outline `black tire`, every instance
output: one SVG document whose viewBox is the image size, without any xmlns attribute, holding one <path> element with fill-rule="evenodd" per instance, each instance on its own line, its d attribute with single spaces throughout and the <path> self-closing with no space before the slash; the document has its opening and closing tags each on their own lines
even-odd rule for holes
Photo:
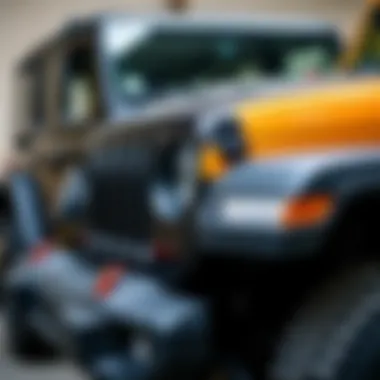
<svg viewBox="0 0 380 380">
<path fill-rule="evenodd" d="M 300 310 L 290 323 L 278 345 L 278 349 L 270 367 L 269 379 L 275 380 L 380 380 L 380 263 L 368 263 L 347 270 L 328 284 Z"/>
<path fill-rule="evenodd" d="M 50 359 L 56 354 L 52 347 L 41 337 L 38 334 L 28 323 L 28 311 L 24 303 L 20 302 L 20 296 L 18 293 L 17 297 L 10 297 L 7 295 L 4 308 L 5 327 L 6 337 L 6 346 L 9 353 L 17 359 L 23 361 L 38 361 Z M 22 294 L 27 297 L 32 295 L 30 294 Z M 32 301 L 31 297 L 28 301 Z"/>
</svg>

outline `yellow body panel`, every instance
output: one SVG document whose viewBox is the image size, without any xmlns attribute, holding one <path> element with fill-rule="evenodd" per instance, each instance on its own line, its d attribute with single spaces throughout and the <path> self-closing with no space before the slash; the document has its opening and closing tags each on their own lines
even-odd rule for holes
<svg viewBox="0 0 380 380">
<path fill-rule="evenodd" d="M 241 124 L 242 131 L 247 148 L 247 156 L 256 158 L 267 157 L 297 153 L 304 151 L 308 152 L 366 145 L 371 146 L 380 144 L 380 78 L 367 78 L 348 83 L 331 85 L 326 88 L 303 91 L 281 97 L 262 100 L 254 99 L 239 106 L 236 110 L 237 117 Z"/>
</svg>

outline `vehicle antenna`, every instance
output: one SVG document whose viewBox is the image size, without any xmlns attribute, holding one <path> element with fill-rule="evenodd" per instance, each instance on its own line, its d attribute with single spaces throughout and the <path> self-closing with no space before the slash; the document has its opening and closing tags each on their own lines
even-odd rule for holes
<svg viewBox="0 0 380 380">
<path fill-rule="evenodd" d="M 167 9 L 172 12 L 181 13 L 186 12 L 189 8 L 190 4 L 190 0 L 165 0 L 165 4 Z"/>
</svg>

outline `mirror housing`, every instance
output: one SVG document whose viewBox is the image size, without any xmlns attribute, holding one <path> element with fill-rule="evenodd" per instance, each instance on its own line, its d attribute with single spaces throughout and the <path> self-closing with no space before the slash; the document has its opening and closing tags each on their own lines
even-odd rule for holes
<svg viewBox="0 0 380 380">
<path fill-rule="evenodd" d="M 28 130 L 29 131 L 23 131 L 17 134 L 14 140 L 14 143 L 17 150 L 24 151 L 29 149 L 36 134 L 32 131 Z"/>
</svg>

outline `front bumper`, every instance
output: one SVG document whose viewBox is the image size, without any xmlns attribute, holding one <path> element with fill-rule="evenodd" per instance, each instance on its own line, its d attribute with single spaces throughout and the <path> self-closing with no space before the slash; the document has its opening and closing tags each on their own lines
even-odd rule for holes
<svg viewBox="0 0 380 380">
<path fill-rule="evenodd" d="M 47 302 L 55 305 L 56 315 L 70 331 L 70 342 L 75 345 L 74 354 L 94 380 L 114 380 L 130 378 L 136 380 L 169 379 L 186 379 L 188 374 L 192 380 L 206 365 L 212 353 L 210 335 L 210 313 L 206 302 L 196 297 L 190 296 L 171 289 L 155 277 L 128 271 L 106 296 L 97 296 L 94 290 L 98 272 L 91 269 L 73 255 L 56 250 L 35 265 L 25 261 L 10 274 L 9 283 L 10 289 L 32 289 Z M 140 336 L 149 342 L 151 349 L 149 355 L 142 355 L 136 348 L 136 341 Z M 127 333 L 121 339 L 114 334 L 115 329 Z"/>
<path fill-rule="evenodd" d="M 123 342 L 115 338 L 115 334 L 110 333 L 112 327 L 105 328 L 101 331 L 88 333 L 79 339 L 83 343 L 82 351 L 93 378 L 97 380 L 115 380 L 129 378 L 136 380 L 169 379 L 193 379 L 206 368 L 212 356 L 210 333 L 210 315 L 207 303 L 195 297 L 177 293 L 168 288 L 152 277 L 134 273 L 128 273 L 113 293 L 102 301 L 104 308 L 115 326 L 124 329 L 127 333 Z M 142 338 L 150 345 L 148 352 L 141 352 L 136 347 L 137 341 Z M 103 347 L 95 352 L 94 347 Z"/>
</svg>

